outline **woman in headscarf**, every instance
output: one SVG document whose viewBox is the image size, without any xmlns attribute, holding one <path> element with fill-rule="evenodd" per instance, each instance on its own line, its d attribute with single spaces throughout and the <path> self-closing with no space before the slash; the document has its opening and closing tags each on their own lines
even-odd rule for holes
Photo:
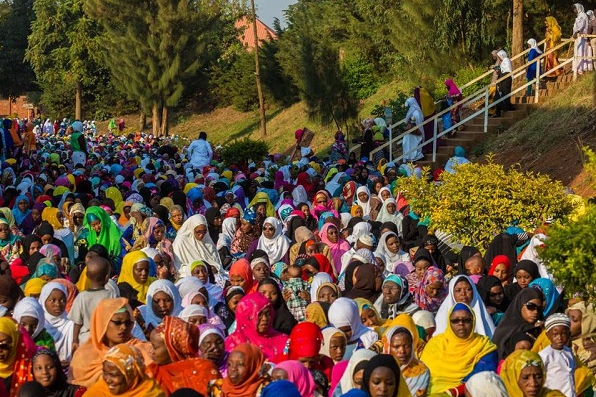
<svg viewBox="0 0 596 397">
<path fill-rule="evenodd" d="M 498 78 L 500 79 L 504 78 L 501 82 L 497 83 L 497 91 L 495 97 L 495 102 L 507 96 L 511 93 L 512 83 L 512 76 L 510 75 L 513 71 L 513 66 L 511 60 L 510 60 L 506 51 L 500 50 L 497 55 L 501 62 L 498 68 Z M 501 113 L 503 110 L 508 111 L 515 110 L 511 103 L 511 96 L 496 104 L 496 110 L 495 117 L 501 117 Z"/>
<path fill-rule="evenodd" d="M 333 397 L 338 397 L 344 395 L 354 389 L 361 389 L 362 387 L 363 376 L 364 370 L 367 364 L 373 357 L 377 355 L 374 351 L 366 349 L 360 349 L 352 354 L 348 359 L 349 360 L 346 368 L 342 376 L 333 393 Z"/>
<path fill-rule="evenodd" d="M 585 12 L 583 5 L 575 2 L 574 7 L 577 16 L 574 23 L 572 36 L 575 40 L 574 48 L 573 69 L 578 75 L 582 75 L 584 72 L 591 71 L 593 67 L 592 59 L 581 59 L 591 56 L 591 50 L 589 40 L 585 37 L 581 36 L 587 34 L 589 26 L 589 18 Z"/>
<path fill-rule="evenodd" d="M 136 317 L 136 321 L 143 330 L 143 332 L 148 339 L 152 330 L 156 328 L 162 322 L 164 317 L 169 316 L 178 316 L 182 309 L 180 293 L 173 283 L 168 280 L 161 279 L 151 283 L 147 292 L 147 301 L 146 305 L 140 306 Z"/>
<path fill-rule="evenodd" d="M 389 397 L 411 397 L 407 384 L 404 380 L 397 362 L 390 354 L 380 354 L 371 358 L 365 366 L 363 376 L 362 390 L 369 394 L 372 397 L 386 396 Z"/>
<path fill-rule="evenodd" d="M 35 351 L 36 347 L 29 335 L 23 333 L 17 323 L 9 317 L 0 317 L 0 342 L 3 346 L 3 354 L 0 360 L 0 392 L 3 388 L 6 396 L 12 397 L 17 396 L 18 389 L 29 377 L 29 373 L 31 366 L 31 360 Z"/>
<path fill-rule="evenodd" d="M 571 328 L 572 348 L 575 354 L 580 361 L 593 372 L 596 370 L 596 344 L 594 343 L 596 332 L 596 314 L 593 305 L 580 300 L 567 308 L 565 313 L 569 316 L 571 323 Z"/>
<path fill-rule="evenodd" d="M 310 371 L 305 367 L 304 363 L 296 360 L 288 360 L 280 363 L 275 367 L 276 373 L 273 375 L 277 375 L 281 372 L 284 379 L 287 379 L 297 387 L 301 397 L 314 397 L 316 386 L 314 379 Z"/>
<path fill-rule="evenodd" d="M 506 285 L 504 288 L 505 295 L 510 302 L 524 289 L 528 288 L 529 284 L 534 280 L 540 278 L 540 275 L 538 267 L 533 261 L 527 260 L 521 260 L 515 267 L 512 273 L 515 280 L 515 282 Z"/>
<path fill-rule="evenodd" d="M 250 264 L 247 259 L 243 258 L 235 262 L 230 269 L 229 275 L 232 286 L 240 286 L 243 290 L 247 292 L 251 292 L 255 286 L 254 278 Z"/>
<path fill-rule="evenodd" d="M 199 328 L 200 334 L 198 342 L 199 356 L 212 362 L 219 371 L 222 377 L 227 377 L 227 362 L 229 354 L 225 349 L 225 335 L 222 330 L 209 324 L 202 324 L 198 326 Z"/>
<path fill-rule="evenodd" d="M 361 320 L 364 325 L 378 333 L 379 327 L 383 324 L 383 320 L 371 301 L 363 298 L 356 298 L 353 300 L 357 303 Z"/>
<path fill-rule="evenodd" d="M 378 336 L 374 331 L 369 329 L 362 324 L 357 304 L 352 300 L 348 298 L 338 298 L 331 306 L 329 313 L 329 321 L 332 326 L 341 330 L 345 334 L 348 341 L 347 351 L 345 357 L 350 357 L 355 350 L 362 349 L 368 349 L 378 340 Z"/>
<path fill-rule="evenodd" d="M 527 67 L 526 74 L 526 81 L 530 82 L 540 76 L 542 72 L 540 69 L 540 60 L 531 64 Z M 527 42 L 530 48 L 528 55 L 527 60 L 528 64 L 540 56 L 542 52 L 539 48 L 535 39 L 531 38 Z M 526 95 L 531 97 L 533 94 L 533 88 L 536 84 L 531 84 L 527 86 Z M 538 74 L 536 73 L 538 69 Z"/>
<path fill-rule="evenodd" d="M 232 286 L 225 291 L 225 296 L 224 301 L 219 303 L 214 309 L 215 312 L 220 318 L 224 323 L 225 326 L 228 333 L 234 332 L 236 325 L 236 311 L 237 305 L 241 299 L 246 294 L 242 287 L 236 286 Z"/>
<path fill-rule="evenodd" d="M 36 299 L 31 297 L 26 297 L 19 301 L 14 308 L 12 318 L 27 331 L 37 346 L 44 347 L 54 351 L 56 350 L 54 341 L 52 337 L 45 329 L 45 313 L 42 307 Z"/>
<path fill-rule="evenodd" d="M 290 241 L 283 233 L 283 226 L 277 218 L 269 217 L 264 220 L 262 235 L 258 238 L 257 242 L 250 245 L 255 245 L 255 249 L 263 250 L 268 255 L 269 263 L 275 263 L 281 261 L 288 263 L 289 255 Z M 246 254 L 250 256 L 250 247 Z"/>
<path fill-rule="evenodd" d="M 437 327 L 435 335 L 441 334 L 446 331 L 449 325 L 449 314 L 452 308 L 458 303 L 463 303 L 471 307 L 475 315 L 475 333 L 492 338 L 495 331 L 494 324 L 476 288 L 476 285 L 466 275 L 458 275 L 449 282 L 449 295 L 441 305 L 436 315 L 436 323 Z"/>
<path fill-rule="evenodd" d="M 408 281 L 402 276 L 390 274 L 385 279 L 382 284 L 382 295 L 375 301 L 374 306 L 380 314 L 383 319 L 391 320 L 398 316 L 399 314 L 404 313 L 411 315 L 415 312 L 419 311 L 420 309 L 414 302 L 414 298 L 410 291 Z"/>
<path fill-rule="evenodd" d="M 40 237 L 34 234 L 32 234 L 23 238 L 21 243 L 22 251 L 19 256 L 23 261 L 25 263 L 27 263 L 33 253 L 40 251 L 39 250 L 43 245 Z"/>
<path fill-rule="evenodd" d="M 506 255 L 496 255 L 493 259 L 490 267 L 488 273 L 489 276 L 496 276 L 500 280 L 503 287 L 508 284 L 510 280 L 511 268 L 511 262 Z"/>
<path fill-rule="evenodd" d="M 501 369 L 500 376 L 504 383 L 509 397 L 562 397 L 565 395 L 559 391 L 549 389 L 544 386 L 547 374 L 542 359 L 537 353 L 527 350 L 517 350 L 510 355 L 503 363 Z"/>
<path fill-rule="evenodd" d="M 114 396 L 131 397 L 135 396 L 156 397 L 166 397 L 164 391 L 160 388 L 155 380 L 151 379 L 147 376 L 144 360 L 140 352 L 136 347 L 126 344 L 118 344 L 110 349 L 105 355 L 103 361 L 103 375 L 99 381 L 90 387 L 83 396 L 94 397 L 110 397 Z"/>
<path fill-rule="evenodd" d="M 39 302 L 44 311 L 45 323 L 45 328 L 54 340 L 57 352 L 62 362 L 67 366 L 71 361 L 73 352 L 74 330 L 74 322 L 68 319 L 66 311 L 66 305 L 68 293 L 64 286 L 55 282 L 48 282 L 42 289 Z"/>
<path fill-rule="evenodd" d="M 224 379 L 222 388 L 223 396 L 228 397 L 256 397 L 258 392 L 264 381 L 262 375 L 262 368 L 266 358 L 261 349 L 251 343 L 243 343 L 236 346 L 230 353 L 228 361 L 228 376 Z"/>
<path fill-rule="evenodd" d="M 255 207 L 256 209 L 257 204 L 265 204 L 265 213 L 266 217 L 275 217 L 275 208 L 271 202 L 267 193 L 263 192 L 258 192 L 253 198 L 251 202 L 249 203 L 248 207 L 251 208 Z"/>
<path fill-rule="evenodd" d="M 377 278 L 379 274 L 378 268 L 373 264 L 369 263 L 363 263 L 359 261 L 352 261 L 346 271 L 345 293 L 344 296 L 351 299 L 362 298 L 369 300 L 373 302 L 378 298 L 380 292 L 378 289 Z"/>
<path fill-rule="evenodd" d="M 55 352 L 44 348 L 37 350 L 32 359 L 32 374 L 33 380 L 39 383 L 44 388 L 46 397 L 76 397 L 80 396 L 85 392 L 85 388 L 77 385 L 70 385 L 67 381 L 67 377 L 63 370 L 60 360 Z"/>
<path fill-rule="evenodd" d="M 222 228 L 222 216 L 218 208 L 212 207 L 206 210 L 205 216 L 208 226 L 209 234 L 213 242 L 217 244 L 219 237 L 220 232 L 221 234 Z"/>
<path fill-rule="evenodd" d="M 339 274 L 341 270 L 341 258 L 343 254 L 350 250 L 350 246 L 348 242 L 341 237 L 340 230 L 337 226 L 332 223 L 325 223 L 319 232 L 319 236 L 322 242 L 328 246 L 333 260 L 332 263 L 336 274 Z"/>
<path fill-rule="evenodd" d="M 381 235 L 377 248 L 375 252 L 384 256 L 386 263 L 385 273 L 388 274 L 393 273 L 395 265 L 399 263 L 403 263 L 407 265 L 410 272 L 414 270 L 410 256 L 408 253 L 401 250 L 399 237 L 394 232 L 388 231 Z"/>
<path fill-rule="evenodd" d="M 12 211 L 16 223 L 20 228 L 23 222 L 28 216 L 31 212 L 30 205 L 30 199 L 25 195 L 21 195 L 16 198 Z"/>
<path fill-rule="evenodd" d="M 241 220 L 240 226 L 237 230 L 231 245 L 231 249 L 230 250 L 233 255 L 241 255 L 246 253 L 251 243 L 258 238 L 257 221 L 257 215 L 253 209 L 247 209 L 244 214 Z"/>
<path fill-rule="evenodd" d="M 463 303 L 458 303 L 449 310 L 448 316 L 449 320 L 445 332 L 430 339 L 423 351 L 421 359 L 429 369 L 431 374 L 428 394 L 445 392 L 451 389 L 462 387 L 466 380 L 475 373 L 486 371 L 495 371 L 497 366 L 497 346 L 491 342 L 489 337 L 477 334 L 474 330 L 476 317 L 471 307 Z"/>
<path fill-rule="evenodd" d="M 542 330 L 539 322 L 542 318 L 543 299 L 543 295 L 540 290 L 532 288 L 527 288 L 518 294 L 509 306 L 494 334 L 493 341 L 497 344 L 500 359 L 504 359 L 514 351 L 513 336 L 519 333 L 526 333 L 537 337 Z"/>
<path fill-rule="evenodd" d="M 363 218 L 365 221 L 372 220 L 372 221 L 376 220 L 381 204 L 378 199 L 373 201 L 370 191 L 367 186 L 360 186 L 356 192 L 356 199 L 353 204 L 362 206 L 363 212 Z"/>
<path fill-rule="evenodd" d="M 447 101 L 447 105 L 450 107 L 455 104 L 462 101 L 463 97 L 462 93 L 455 83 L 452 79 L 446 79 L 444 83 L 447 89 L 448 93 L 446 96 Z M 461 119 L 461 110 L 462 106 L 461 104 L 456 107 L 452 109 L 450 113 L 452 126 L 459 123 Z M 455 131 L 449 133 L 450 137 L 455 135 Z"/>
<path fill-rule="evenodd" d="M 237 226 L 238 222 L 235 218 L 231 217 L 226 217 L 222 223 L 222 229 L 217 241 L 216 248 L 219 251 L 225 248 L 230 251 L 231 245 L 237 230 Z"/>
<path fill-rule="evenodd" d="M 546 53 L 561 43 L 562 34 L 561 28 L 555 18 L 551 16 L 547 16 L 545 20 L 546 31 L 545 32 L 545 49 Z M 554 51 L 546 55 L 544 67 L 545 71 L 551 71 L 559 65 L 558 55 L 558 51 Z M 546 76 L 550 78 L 557 77 L 563 73 L 563 69 L 560 68 L 551 72 Z"/>
<path fill-rule="evenodd" d="M 289 310 L 283 296 L 280 286 L 273 278 L 268 277 L 261 280 L 258 284 L 257 291 L 265 296 L 270 301 L 274 311 L 273 329 L 284 334 L 289 335 L 292 330 L 298 323 L 295 318 Z"/>
<path fill-rule="evenodd" d="M 279 357 L 280 361 L 293 360 L 300 362 L 302 366 L 306 366 L 309 369 L 314 369 L 322 371 L 328 379 L 330 379 L 332 370 L 334 363 L 332 359 L 326 356 L 319 354 L 323 341 L 323 336 L 321 330 L 316 324 L 309 322 L 303 322 L 294 327 L 289 337 L 284 354 Z"/>
<path fill-rule="evenodd" d="M 424 158 L 424 154 L 419 146 L 431 137 L 425 137 L 423 124 L 424 120 L 423 112 L 414 97 L 410 97 L 406 101 L 404 106 L 408 109 L 405 119 L 408 129 L 415 126 L 418 126 L 418 131 L 414 131 L 404 136 L 402 143 L 404 158 L 403 160 L 407 162 L 413 162 Z"/>
<path fill-rule="evenodd" d="M 152 282 L 157 278 L 149 276 L 150 264 L 148 256 L 142 251 L 133 251 L 124 256 L 121 272 L 118 278 L 118 284 L 123 283 L 128 283 L 137 293 L 137 299 L 139 302 L 146 303 L 147 292 Z"/>
<path fill-rule="evenodd" d="M 16 223 L 15 219 L 12 212 L 10 208 L 6 207 L 2 207 L 0 210 L 0 217 L 4 218 L 8 223 L 12 233 L 21 237 L 31 232 L 30 230 L 26 233 L 22 232 L 22 231 Z M 27 227 L 26 222 L 30 218 L 31 214 L 30 214 L 23 223 L 21 227 Z"/>
<path fill-rule="evenodd" d="M 184 207 L 183 207 L 179 205 L 173 205 L 171 209 L 170 210 L 170 220 L 175 233 L 181 228 L 185 220 L 185 212 Z"/>
<path fill-rule="evenodd" d="M 334 362 L 336 364 L 343 360 L 347 345 L 347 341 L 346 337 L 344 333 L 338 329 L 333 327 L 327 327 L 322 330 L 323 340 L 323 344 L 321 345 L 320 354 L 321 354 L 332 359 Z"/>
<path fill-rule="evenodd" d="M 148 217 L 143 225 L 143 235 L 136 240 L 131 251 L 139 250 L 148 247 L 157 249 L 162 255 L 166 255 L 170 258 L 173 257 L 172 248 L 172 244 L 166 237 L 166 228 L 164 223 L 158 217 Z"/>
<path fill-rule="evenodd" d="M 543 312 L 543 317 L 546 318 L 550 315 L 557 312 L 561 312 L 563 304 L 561 296 L 553 283 L 550 279 L 542 278 L 538 278 L 529 283 L 529 288 L 537 288 L 543 293 L 545 306 Z"/>
<path fill-rule="evenodd" d="M 65 218 L 58 208 L 48 207 L 43 210 L 42 215 L 42 220 L 50 223 L 54 229 L 54 237 L 59 239 L 65 244 L 68 251 L 68 255 L 71 263 L 74 263 L 74 236 L 70 230 L 62 223 L 61 219 Z"/>
<path fill-rule="evenodd" d="M 122 248 L 122 234 L 119 228 L 112 220 L 106 211 L 99 207 L 94 206 L 88 208 L 86 211 L 84 221 L 84 227 L 90 231 L 87 238 L 89 247 L 90 247 L 98 243 L 106 248 L 111 258 L 119 258 L 124 250 Z"/>
<path fill-rule="evenodd" d="M 415 289 L 414 296 L 414 301 L 421 309 L 426 310 L 432 313 L 436 313 L 448 294 L 448 290 L 446 285 L 444 273 L 438 267 L 431 266 L 426 271 L 421 281 Z"/>
<path fill-rule="evenodd" d="M 90 324 L 90 338 L 78 347 L 73 356 L 71 369 L 73 378 L 72 383 L 80 386 L 89 387 L 96 383 L 102 376 L 102 364 L 109 349 L 118 344 L 125 343 L 140 349 L 146 364 L 150 365 L 153 361 L 150 354 L 151 345 L 134 337 L 133 330 L 136 326 L 132 310 L 126 298 L 102 299 L 93 312 Z"/>
<path fill-rule="evenodd" d="M 504 290 L 500 280 L 495 276 L 489 276 L 491 275 L 482 277 L 478 280 L 477 287 L 478 292 L 493 320 L 495 327 L 498 326 L 509 304 L 509 303 L 504 294 Z"/>
<path fill-rule="evenodd" d="M 307 197 L 307 199 L 309 199 L 313 197 L 316 191 L 317 186 L 313 183 L 311 182 L 311 178 L 307 172 L 302 172 L 297 175 L 297 185 L 302 187 L 306 193 Z"/>
<path fill-rule="evenodd" d="M 181 277 L 190 275 L 189 265 L 193 262 L 199 259 L 211 265 L 214 271 L 218 272 L 219 277 L 223 277 L 224 270 L 221 264 L 221 260 L 217 251 L 208 233 L 208 228 L 207 221 L 204 216 L 196 214 L 186 220 L 178 232 L 173 244 L 174 264 Z"/>
<path fill-rule="evenodd" d="M 206 359 L 198 357 L 199 335 L 199 329 L 179 318 L 166 316 L 161 324 L 152 331 L 150 338 L 153 350 L 154 365 L 146 367 L 152 376 L 166 393 L 170 394 L 181 388 L 190 388 L 207 396 L 208 384 L 211 380 L 220 378 L 219 372 L 212 362 Z"/>
<path fill-rule="evenodd" d="M 230 351 L 234 349 L 238 345 L 249 342 L 259 347 L 267 359 L 271 361 L 283 352 L 287 340 L 287 336 L 275 331 L 272 326 L 274 312 L 270 301 L 260 293 L 256 292 L 244 296 L 240 301 L 236 309 L 236 318 L 237 324 L 236 329 L 226 340 L 226 348 Z"/>
<path fill-rule="evenodd" d="M 206 289 L 208 294 L 209 300 L 209 306 L 214 307 L 221 299 L 223 293 L 223 289 L 219 285 L 215 284 L 214 276 L 211 270 L 209 265 L 201 260 L 198 260 L 191 263 L 190 268 L 191 275 L 199 279 Z"/>
<path fill-rule="evenodd" d="M 20 238 L 16 235 L 12 234 L 9 224 L 5 220 L 0 218 L 0 256 L 4 258 L 11 265 L 19 256 L 21 249 L 21 242 Z"/>
<path fill-rule="evenodd" d="M 394 223 L 397 227 L 398 233 L 396 234 L 401 235 L 402 233 L 402 227 L 403 217 L 402 213 L 398 211 L 397 207 L 397 203 L 395 199 L 390 197 L 385 199 L 376 221 L 382 223 L 389 222 Z"/>
</svg>

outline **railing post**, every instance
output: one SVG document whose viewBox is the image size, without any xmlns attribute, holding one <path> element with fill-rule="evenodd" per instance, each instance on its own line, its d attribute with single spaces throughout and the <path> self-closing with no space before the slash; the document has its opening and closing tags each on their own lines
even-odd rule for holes
<svg viewBox="0 0 596 397">
<path fill-rule="evenodd" d="M 576 51 L 577 50 L 577 46 L 575 45 L 575 41 L 572 41 L 573 49 L 573 60 L 572 64 L 573 72 L 573 81 L 575 82 L 577 79 L 577 70 L 579 66 L 578 59 Z"/>
<path fill-rule="evenodd" d="M 436 157 L 437 141 L 437 130 L 438 128 L 437 119 L 435 116 L 433 123 L 434 124 L 433 129 L 433 163 L 437 162 L 436 161 Z"/>
<path fill-rule="evenodd" d="M 388 128 L 389 130 L 389 162 L 392 162 L 393 160 L 393 154 L 392 145 L 393 143 L 392 128 L 390 124 Z"/>
<path fill-rule="evenodd" d="M 489 108 L 489 90 L 487 89 L 485 93 L 485 100 L 484 107 L 485 105 L 483 132 L 486 133 L 488 132 L 488 128 Z"/>
<path fill-rule="evenodd" d="M 536 62 L 536 76 L 535 99 L 535 104 L 538 104 L 539 100 L 540 79 L 540 62 Z"/>
</svg>

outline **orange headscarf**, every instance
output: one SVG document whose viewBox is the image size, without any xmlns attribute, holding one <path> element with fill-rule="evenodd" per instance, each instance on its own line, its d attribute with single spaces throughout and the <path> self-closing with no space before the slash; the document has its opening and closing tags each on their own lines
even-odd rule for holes
<svg viewBox="0 0 596 397">
<path fill-rule="evenodd" d="M 65 279 L 55 279 L 51 281 L 54 281 L 62 285 L 66 288 L 67 292 L 67 293 L 66 312 L 69 313 L 71 309 L 75 299 L 77 295 L 77 289 L 75 285 L 71 282 Z"/>
<path fill-rule="evenodd" d="M 106 354 L 102 362 L 108 362 L 115 365 L 124 376 L 127 387 L 127 391 L 118 395 L 124 397 L 142 396 L 147 397 L 166 397 L 164 391 L 160 388 L 155 380 L 149 378 L 146 373 L 141 352 L 135 347 L 128 344 L 119 344 L 110 349 Z M 114 395 L 110 390 L 103 377 L 99 381 L 89 388 L 85 395 L 96 397 L 110 397 Z"/>
<path fill-rule="evenodd" d="M 234 348 L 231 353 L 236 352 L 240 352 L 244 354 L 244 362 L 246 370 L 246 377 L 237 385 L 233 385 L 228 377 L 224 378 L 222 390 L 223 392 L 223 397 L 242 397 L 255 396 L 262 382 L 260 371 L 265 359 L 260 349 L 256 346 L 249 343 L 241 344 Z"/>
<path fill-rule="evenodd" d="M 252 270 L 250 264 L 248 260 L 243 258 L 237 261 L 232 265 L 230 269 L 229 274 L 230 280 L 234 276 L 240 276 L 246 282 L 245 293 L 248 293 L 252 291 L 254 284 L 254 280 Z"/>
<path fill-rule="evenodd" d="M 112 299 L 104 299 L 98 304 L 91 318 L 90 327 L 90 338 L 75 351 L 70 368 L 72 369 L 73 380 L 71 383 L 85 387 L 89 387 L 94 384 L 101 378 L 103 361 L 109 349 L 103 342 L 109 324 L 113 315 L 123 310 L 127 311 L 130 315 L 131 320 L 134 319 L 132 311 L 125 298 L 116 298 Z M 151 346 L 148 342 L 143 342 L 136 339 L 132 339 L 125 343 L 136 347 L 140 350 L 147 365 L 153 362 L 149 353 Z"/>
</svg>

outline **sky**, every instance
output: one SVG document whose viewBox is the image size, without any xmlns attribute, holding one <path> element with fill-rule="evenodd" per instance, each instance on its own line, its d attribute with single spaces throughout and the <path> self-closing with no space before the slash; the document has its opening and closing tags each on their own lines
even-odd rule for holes
<svg viewBox="0 0 596 397">
<path fill-rule="evenodd" d="M 286 25 L 283 18 L 283 10 L 287 9 L 288 5 L 293 4 L 297 2 L 297 0 L 255 0 L 255 4 L 257 8 L 257 14 L 259 19 L 261 19 L 264 23 L 270 27 L 272 27 L 274 18 L 278 18 L 282 23 L 282 27 Z"/>
</svg>

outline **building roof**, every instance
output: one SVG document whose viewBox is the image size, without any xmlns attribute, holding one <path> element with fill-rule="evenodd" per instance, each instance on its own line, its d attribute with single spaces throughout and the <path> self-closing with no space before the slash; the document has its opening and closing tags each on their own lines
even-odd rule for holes
<svg viewBox="0 0 596 397">
<path fill-rule="evenodd" d="M 236 21 L 235 26 L 239 31 L 239 39 L 246 48 L 251 49 L 255 48 L 255 40 L 253 32 L 253 25 L 251 20 L 247 17 L 244 17 Z M 276 40 L 278 37 L 274 30 L 267 26 L 262 21 L 256 18 L 257 32 L 258 42 L 265 41 Z"/>
</svg>

